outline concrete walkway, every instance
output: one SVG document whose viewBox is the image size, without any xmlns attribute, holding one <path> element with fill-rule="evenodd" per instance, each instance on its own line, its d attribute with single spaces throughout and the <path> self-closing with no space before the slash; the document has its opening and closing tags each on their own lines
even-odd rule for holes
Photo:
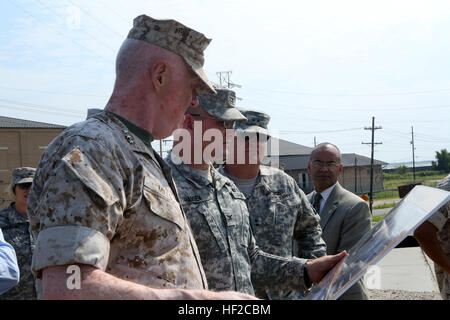
<svg viewBox="0 0 450 320">
<path fill-rule="evenodd" d="M 439 292 L 434 272 L 434 264 L 422 251 L 420 247 L 409 247 L 407 248 L 397 248 L 390 251 L 376 266 L 375 271 L 379 276 L 378 282 L 375 276 L 374 278 L 375 273 L 368 272 L 365 277 L 366 284 L 373 289 L 390 290 L 400 290 L 420 292 Z"/>
</svg>

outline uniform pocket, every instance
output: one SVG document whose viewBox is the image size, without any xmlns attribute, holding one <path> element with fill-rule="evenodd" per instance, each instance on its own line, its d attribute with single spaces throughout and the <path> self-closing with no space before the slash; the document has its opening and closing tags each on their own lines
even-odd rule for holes
<svg viewBox="0 0 450 320">
<path fill-rule="evenodd" d="M 164 219 L 174 223 L 182 230 L 184 229 L 185 225 L 185 220 L 183 215 L 181 211 L 180 204 L 176 201 L 174 197 L 171 197 L 169 191 L 165 188 L 161 186 L 159 182 L 155 179 L 148 177 L 144 177 L 144 186 L 143 195 L 151 211 L 160 217 Z"/>
</svg>

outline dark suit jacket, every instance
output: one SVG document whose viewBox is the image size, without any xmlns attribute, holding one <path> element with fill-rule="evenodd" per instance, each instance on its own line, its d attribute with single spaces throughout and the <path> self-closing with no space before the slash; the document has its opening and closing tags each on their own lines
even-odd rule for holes
<svg viewBox="0 0 450 320">
<path fill-rule="evenodd" d="M 327 200 L 320 214 L 322 231 L 322 237 L 327 246 L 327 254 L 330 255 L 336 254 L 344 250 L 348 252 L 371 227 L 371 216 L 369 207 L 365 201 L 351 192 L 346 190 L 338 182 Z M 355 300 L 368 299 L 365 287 L 361 279 L 338 299 L 353 299 Z M 308 195 L 308 200 L 312 202 L 315 191 Z"/>
</svg>

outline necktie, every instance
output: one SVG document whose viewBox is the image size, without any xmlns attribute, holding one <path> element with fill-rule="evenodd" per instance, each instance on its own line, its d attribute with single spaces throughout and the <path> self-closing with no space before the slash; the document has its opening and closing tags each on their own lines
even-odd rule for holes
<svg viewBox="0 0 450 320">
<path fill-rule="evenodd" d="M 317 214 L 321 213 L 320 212 L 320 202 L 323 197 L 322 197 L 320 193 L 316 192 L 313 203 L 313 206 L 316 211 Z"/>
</svg>

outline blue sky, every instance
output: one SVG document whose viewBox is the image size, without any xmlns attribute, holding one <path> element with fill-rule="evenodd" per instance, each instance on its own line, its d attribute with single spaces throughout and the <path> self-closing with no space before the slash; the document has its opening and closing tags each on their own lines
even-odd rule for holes
<svg viewBox="0 0 450 320">
<path fill-rule="evenodd" d="M 205 70 L 211 81 L 219 82 L 216 72 L 232 70 L 231 80 L 243 87 L 236 89 L 239 107 L 258 109 L 271 114 L 270 128 L 280 130 L 280 138 L 313 147 L 315 137 L 317 142 L 329 141 L 338 145 L 342 152 L 370 156 L 370 147 L 360 142 L 370 142 L 371 133 L 363 127 L 370 127 L 372 115 L 376 126 L 383 126 L 375 134 L 375 141 L 384 143 L 375 147 L 375 158 L 388 162 L 412 161 L 411 126 L 415 127 L 416 161 L 434 160 L 435 151 L 445 148 L 450 151 L 450 61 L 450 3 L 443 1 L 235 1 L 193 0 L 189 1 L 101 0 L 3 0 L 0 8 L 0 115 L 65 125 L 84 120 L 87 107 L 103 108 L 109 97 L 114 81 L 114 58 L 136 15 L 145 13 L 155 18 L 173 18 L 203 33 L 213 40 L 206 51 Z"/>
</svg>

